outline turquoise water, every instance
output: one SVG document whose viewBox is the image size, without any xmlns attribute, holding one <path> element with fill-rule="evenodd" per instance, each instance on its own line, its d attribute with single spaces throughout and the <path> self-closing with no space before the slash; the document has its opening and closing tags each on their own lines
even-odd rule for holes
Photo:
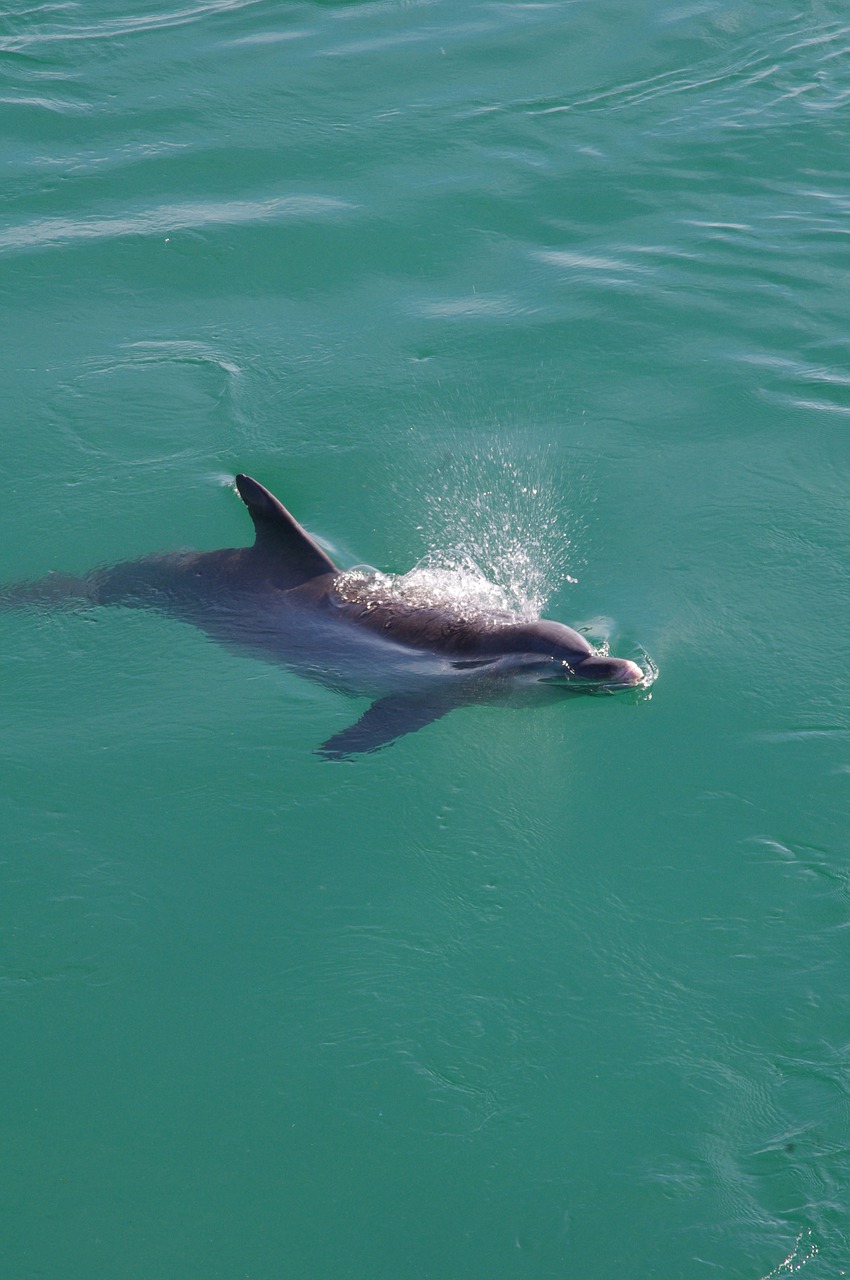
<svg viewBox="0 0 850 1280">
<path fill-rule="evenodd" d="M 659 667 L 651 697 L 585 698 L 530 708 L 471 706 L 350 765 L 321 761 L 314 747 L 355 720 L 366 704 L 221 647 L 180 622 L 133 610 L 2 614 L 2 1188 L 4 1277 L 487 1280 L 632 1277 L 832 1280 L 850 1271 L 850 786 L 848 142 L 850 24 L 834 3 L 299 3 L 21 5 L 2 20 L 2 271 L 4 434 L 2 581 L 88 568 L 160 549 L 241 545 L 250 525 L 230 483 L 240 469 L 269 485 L 342 562 L 405 571 L 429 554 L 463 549 L 504 587 Z"/>
</svg>

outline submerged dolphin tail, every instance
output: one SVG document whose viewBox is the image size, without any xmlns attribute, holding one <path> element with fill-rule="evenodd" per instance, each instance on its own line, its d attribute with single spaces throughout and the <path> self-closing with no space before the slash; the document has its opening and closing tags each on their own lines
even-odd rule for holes
<svg viewBox="0 0 850 1280">
<path fill-rule="evenodd" d="M 242 473 L 236 476 L 237 489 L 252 518 L 256 533 L 254 548 L 260 554 L 274 561 L 285 559 L 290 576 L 303 583 L 320 575 L 339 572 L 336 565 L 298 523 L 277 498 L 255 480 Z"/>
<path fill-rule="evenodd" d="M 49 605 L 53 607 L 70 607 L 84 603 L 97 603 L 96 589 L 92 576 L 84 578 L 53 572 L 41 579 L 0 586 L 0 609 L 13 609 Z"/>
</svg>

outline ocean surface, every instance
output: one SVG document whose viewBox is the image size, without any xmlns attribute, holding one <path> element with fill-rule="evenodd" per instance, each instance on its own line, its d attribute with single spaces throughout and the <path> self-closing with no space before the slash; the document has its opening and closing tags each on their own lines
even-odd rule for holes
<svg viewBox="0 0 850 1280">
<path fill-rule="evenodd" d="M 462 708 L 373 755 L 331 763 L 315 748 L 361 715 L 367 703 L 224 647 L 172 617 L 115 607 L 0 612 L 3 721 L 0 797 L 0 1276 L 15 1280 L 750 1280 L 833 1280 L 850 1273 L 850 26 L 846 4 L 740 0 L 574 0 L 570 2 L 61 0 L 11 6 L 0 20 L 3 485 L 0 581 L 35 579 L 177 548 L 242 546 L 252 531 L 232 481 L 243 470 L 273 489 L 340 564 L 401 572 L 443 556 L 466 557 L 519 607 L 567 622 L 659 673 L 644 694 Z"/>
</svg>

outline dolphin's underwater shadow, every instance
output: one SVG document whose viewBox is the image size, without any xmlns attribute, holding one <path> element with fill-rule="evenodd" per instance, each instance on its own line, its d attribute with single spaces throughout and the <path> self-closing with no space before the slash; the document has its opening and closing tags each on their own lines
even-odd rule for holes
<svg viewBox="0 0 850 1280">
<path fill-rule="evenodd" d="M 256 537 L 252 547 L 155 555 L 93 571 L 80 579 L 53 574 L 37 582 L 14 585 L 0 591 L 0 605 L 8 607 L 75 602 L 154 609 L 193 624 L 224 645 L 281 663 L 329 687 L 375 699 L 359 719 L 317 748 L 324 758 L 338 760 L 376 750 L 468 703 L 504 700 L 527 693 L 609 691 L 644 686 L 652 679 L 634 662 L 601 654 L 579 632 L 553 620 L 528 621 L 506 610 L 461 607 L 451 600 L 413 598 L 394 589 L 392 578 L 383 574 L 343 573 L 269 491 L 248 476 L 238 475 L 235 484 L 254 522 Z"/>
</svg>

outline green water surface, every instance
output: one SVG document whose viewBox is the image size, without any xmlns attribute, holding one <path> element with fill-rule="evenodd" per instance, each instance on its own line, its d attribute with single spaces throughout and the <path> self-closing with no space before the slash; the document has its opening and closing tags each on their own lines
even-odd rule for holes
<svg viewBox="0 0 850 1280">
<path fill-rule="evenodd" d="M 134 610 L 7 612 L 0 614 L 2 950 L 0 966 L 0 1276 L 15 1280 L 701 1280 L 834 1280 L 850 1271 L 850 575 L 849 22 L 841 4 L 554 0 L 542 3 L 362 2 L 96 0 L 14 6 L 0 27 L 3 490 L 0 580 L 75 571 L 167 548 L 241 545 L 250 530 L 231 478 L 245 470 L 273 489 L 343 562 L 405 571 L 430 552 L 463 547 L 490 573 L 546 595 L 546 615 L 592 628 L 628 657 L 645 651 L 661 672 L 649 698 L 559 699 L 539 708 L 467 707 L 353 764 L 322 761 L 314 748 L 353 721 L 366 704 L 219 646 L 180 622 Z"/>
</svg>

